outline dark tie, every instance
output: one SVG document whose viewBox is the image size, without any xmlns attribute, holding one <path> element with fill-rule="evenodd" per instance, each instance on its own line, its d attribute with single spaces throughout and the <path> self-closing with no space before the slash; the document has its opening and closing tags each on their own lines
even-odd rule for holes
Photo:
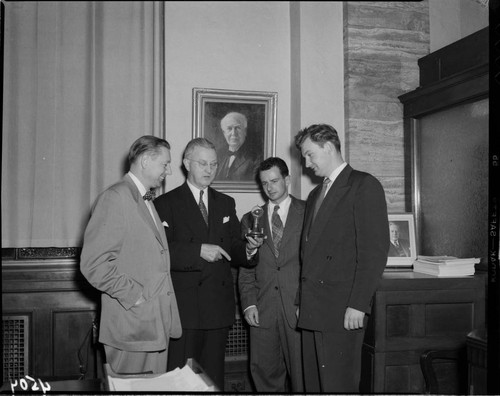
<svg viewBox="0 0 500 396">
<path fill-rule="evenodd" d="M 325 178 L 323 182 L 322 189 L 319 195 L 315 205 L 314 214 L 313 221 L 324 199 L 329 182 L 330 184 L 330 180 L 329 178 Z"/>
<path fill-rule="evenodd" d="M 274 253 L 277 258 L 279 255 L 279 248 L 283 233 L 283 224 L 278 213 L 279 207 L 280 209 L 279 205 L 276 205 L 273 212 L 272 217 L 272 234 L 274 245 Z"/>
<path fill-rule="evenodd" d="M 206 207 L 203 201 L 203 195 L 204 191 L 202 190 L 200 190 L 200 195 L 198 207 L 199 205 L 199 207 L 205 222 L 208 226 L 208 212 Z"/>
<path fill-rule="evenodd" d="M 155 196 L 156 191 L 154 189 L 150 189 L 150 190 L 146 192 L 146 193 L 143 197 L 144 200 L 152 200 L 156 197 Z"/>
</svg>

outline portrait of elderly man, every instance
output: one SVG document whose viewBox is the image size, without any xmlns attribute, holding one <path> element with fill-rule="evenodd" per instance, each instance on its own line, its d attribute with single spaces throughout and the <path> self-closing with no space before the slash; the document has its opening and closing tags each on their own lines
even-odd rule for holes
<svg viewBox="0 0 500 396">
<path fill-rule="evenodd" d="M 219 164 L 215 180 L 218 181 L 251 181 L 255 180 L 255 171 L 262 160 L 261 155 L 251 149 L 247 141 L 247 134 L 248 122 L 247 118 L 244 114 L 237 112 L 229 112 L 220 120 L 220 126 L 227 144 L 228 145 L 218 152 Z"/>
</svg>

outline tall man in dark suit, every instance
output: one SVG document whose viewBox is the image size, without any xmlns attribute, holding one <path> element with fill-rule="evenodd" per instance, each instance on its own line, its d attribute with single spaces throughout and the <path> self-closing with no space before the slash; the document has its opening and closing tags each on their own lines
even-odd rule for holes
<svg viewBox="0 0 500 396">
<path fill-rule="evenodd" d="M 102 292 L 102 301 L 99 340 L 104 345 L 107 362 L 116 373 L 134 373 L 150 371 L 157 373 L 166 373 L 169 338 L 181 336 L 181 327 L 176 300 L 170 276 L 170 259 L 167 241 L 157 213 L 150 201 L 153 191 L 162 184 L 167 175 L 171 175 L 170 162 L 170 146 L 167 141 L 153 136 L 143 136 L 135 141 L 129 151 L 130 170 L 121 181 L 115 184 L 99 195 L 93 207 L 90 220 L 85 231 L 80 263 L 81 271 L 91 284 Z"/>
<path fill-rule="evenodd" d="M 223 117 L 220 124 L 225 138 L 228 144 L 227 148 L 219 153 L 219 165 L 216 176 L 216 181 L 254 181 L 256 170 L 261 160 L 261 156 L 250 148 L 246 139 L 247 135 L 248 122 L 246 116 L 237 112 L 230 112 Z"/>
<path fill-rule="evenodd" d="M 385 194 L 379 181 L 372 175 L 352 169 L 342 158 L 339 138 L 335 129 L 329 125 L 321 124 L 305 128 L 296 135 L 295 142 L 305 160 L 305 165 L 313 170 L 316 175 L 324 178 L 322 185 L 315 188 L 308 196 L 301 245 L 302 264 L 299 319 L 298 326 L 302 329 L 305 384 L 305 392 L 358 393 L 361 367 L 361 351 L 367 318 L 366 314 L 370 312 L 371 301 L 386 264 L 389 245 L 389 233 Z"/>
<path fill-rule="evenodd" d="M 168 370 L 184 366 L 187 358 L 195 358 L 220 390 L 224 390 L 224 368 L 225 348 L 229 331 L 235 319 L 235 301 L 233 279 L 230 267 L 255 265 L 254 261 L 247 253 L 247 249 L 258 247 L 262 242 L 249 237 L 247 242 L 241 238 L 240 223 L 236 215 L 234 199 L 209 187 L 214 178 L 217 167 L 217 159 L 215 146 L 205 138 L 196 138 L 189 142 L 184 153 L 183 164 L 187 171 L 187 179 L 185 183 L 155 200 L 155 205 L 163 222 L 171 251 L 172 269 L 172 278 L 178 302 L 183 333 L 181 338 L 172 342 L 169 351 Z"/>
<path fill-rule="evenodd" d="M 259 179 L 263 190 L 270 201 L 263 206 L 264 211 L 261 221 L 266 238 L 264 244 L 260 247 L 256 268 L 239 268 L 239 287 L 241 303 L 245 318 L 250 326 L 250 370 L 257 392 L 303 392 L 303 381 L 300 332 L 296 330 L 297 323 L 295 299 L 298 291 L 300 274 L 299 249 L 305 205 L 304 201 L 297 199 L 287 193 L 290 180 L 288 167 L 281 158 L 271 157 L 262 162 L 259 167 Z M 242 218 L 242 231 L 247 232 L 252 226 L 253 218 L 250 211 Z"/>
</svg>

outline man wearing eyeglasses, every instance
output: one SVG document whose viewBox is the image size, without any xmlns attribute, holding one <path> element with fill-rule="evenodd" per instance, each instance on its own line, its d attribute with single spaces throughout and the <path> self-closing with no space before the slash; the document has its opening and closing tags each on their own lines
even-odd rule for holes
<svg viewBox="0 0 500 396">
<path fill-rule="evenodd" d="M 255 265 L 256 259 L 249 254 L 264 241 L 248 237 L 246 242 L 241 238 L 240 223 L 236 214 L 234 199 L 209 187 L 215 176 L 218 164 L 215 146 L 205 138 L 196 138 L 189 142 L 183 155 L 183 164 L 187 172 L 187 179 L 185 183 L 173 190 L 157 198 L 154 203 L 164 227 L 170 248 L 172 280 L 176 294 L 183 331 L 182 337 L 170 343 L 167 371 L 184 366 L 188 358 L 194 358 L 202 367 L 220 390 L 224 391 L 224 366 L 225 348 L 229 331 L 235 320 L 235 301 L 233 279 L 231 268 L 240 266 L 249 267 Z"/>
</svg>

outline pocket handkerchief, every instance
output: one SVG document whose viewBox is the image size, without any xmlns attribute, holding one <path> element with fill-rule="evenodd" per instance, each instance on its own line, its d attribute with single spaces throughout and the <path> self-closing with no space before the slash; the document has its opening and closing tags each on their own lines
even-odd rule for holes
<svg viewBox="0 0 500 396">
<path fill-rule="evenodd" d="M 163 221 L 162 224 L 164 227 L 169 227 L 168 223 L 165 221 Z"/>
<path fill-rule="evenodd" d="M 230 218 L 231 217 L 227 216 L 223 218 L 223 224 L 229 222 Z"/>
</svg>

